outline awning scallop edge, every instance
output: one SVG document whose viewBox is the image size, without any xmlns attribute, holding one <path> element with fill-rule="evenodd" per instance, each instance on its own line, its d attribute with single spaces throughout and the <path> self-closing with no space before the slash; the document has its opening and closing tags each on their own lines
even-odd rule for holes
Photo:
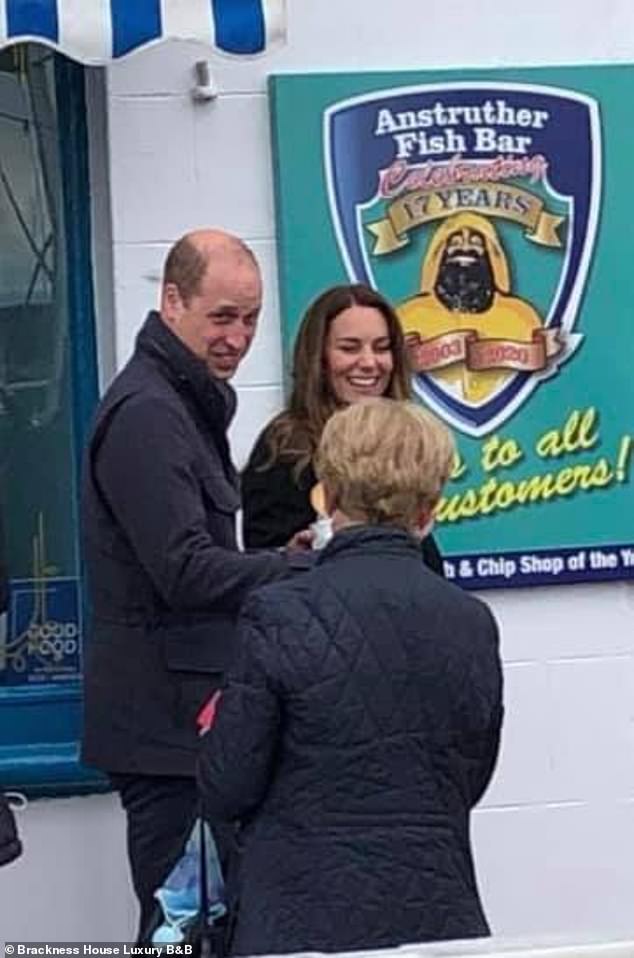
<svg viewBox="0 0 634 958">
<path fill-rule="evenodd" d="M 205 44 L 215 51 L 236 56 L 252 56 L 264 53 L 285 40 L 285 0 L 0 0 L 0 48 L 26 41 L 44 43 L 84 64 L 103 65 L 149 45 L 170 39 L 194 40 Z"/>
</svg>

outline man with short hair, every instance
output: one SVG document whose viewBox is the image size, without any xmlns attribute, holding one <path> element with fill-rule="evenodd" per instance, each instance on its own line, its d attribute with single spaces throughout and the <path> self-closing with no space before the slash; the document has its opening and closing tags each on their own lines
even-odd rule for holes
<svg viewBox="0 0 634 958">
<path fill-rule="evenodd" d="M 139 940 L 146 938 L 155 907 L 154 894 L 180 855 L 197 809 L 197 794 L 194 773 L 197 748 L 196 715 L 215 690 L 232 655 L 234 622 L 244 596 L 254 586 L 287 576 L 297 560 L 291 553 L 239 553 L 234 523 L 240 503 L 238 477 L 231 456 L 226 432 L 236 409 L 235 393 L 228 382 L 245 356 L 255 333 L 263 295 L 260 273 L 252 252 L 237 238 L 216 230 L 202 230 L 185 235 L 170 251 L 165 266 L 159 312 L 150 312 L 137 338 L 134 355 L 109 388 L 98 409 L 85 461 L 82 503 L 83 537 L 93 621 L 85 666 L 85 718 L 82 760 L 107 772 L 120 793 L 128 824 L 128 850 L 134 886 L 141 908 Z"/>
</svg>

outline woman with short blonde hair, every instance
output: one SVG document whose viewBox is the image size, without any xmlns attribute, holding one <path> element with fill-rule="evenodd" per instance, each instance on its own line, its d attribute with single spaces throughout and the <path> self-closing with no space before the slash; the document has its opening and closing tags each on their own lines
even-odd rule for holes
<svg viewBox="0 0 634 958">
<path fill-rule="evenodd" d="M 502 717 L 502 682 L 496 623 L 484 603 L 431 572 L 420 560 L 420 537 L 426 530 L 450 466 L 454 445 L 446 427 L 409 403 L 373 398 L 334 412 L 323 431 L 318 459 L 326 509 L 333 516 L 334 536 L 319 554 L 313 570 L 253 592 L 243 608 L 238 630 L 237 662 L 217 704 L 214 721 L 202 744 L 199 779 L 210 822 L 238 821 L 241 853 L 234 894 L 238 904 L 228 953 L 233 955 L 363 951 L 425 941 L 483 936 L 489 933 L 477 886 L 470 840 L 470 813 L 489 783 L 496 762 Z"/>
<path fill-rule="evenodd" d="M 377 399 L 364 401 L 335 414 L 325 426 L 317 454 L 316 472 L 338 509 L 352 521 L 392 525 L 408 530 L 416 530 L 422 515 L 428 521 L 451 471 L 455 450 L 453 438 L 447 427 L 433 415 L 412 403 Z"/>
</svg>

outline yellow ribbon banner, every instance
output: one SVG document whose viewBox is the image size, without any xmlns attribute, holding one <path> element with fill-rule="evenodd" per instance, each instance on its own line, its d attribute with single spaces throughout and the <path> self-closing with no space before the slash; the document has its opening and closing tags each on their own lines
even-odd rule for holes
<svg viewBox="0 0 634 958">
<path fill-rule="evenodd" d="M 534 331 L 531 342 L 494 338 L 481 338 L 476 330 L 462 330 L 448 333 L 429 339 L 422 339 L 418 333 L 410 333 L 406 337 L 411 366 L 415 372 L 427 372 L 443 368 L 462 361 L 470 371 L 480 371 L 498 368 L 514 369 L 519 371 L 534 372 L 545 369 L 563 349 L 564 343 L 560 329 L 541 329 Z"/>
<path fill-rule="evenodd" d="M 529 191 L 505 184 L 487 182 L 474 185 L 462 185 L 445 189 L 422 189 L 405 194 L 388 205 L 385 218 L 366 226 L 376 239 L 373 255 L 384 255 L 404 246 L 409 242 L 408 232 L 431 221 L 444 218 L 459 212 L 472 212 L 513 221 L 525 226 L 527 238 L 533 242 L 550 247 L 562 247 L 562 242 L 556 231 L 565 217 L 548 212 L 542 199 Z"/>
</svg>

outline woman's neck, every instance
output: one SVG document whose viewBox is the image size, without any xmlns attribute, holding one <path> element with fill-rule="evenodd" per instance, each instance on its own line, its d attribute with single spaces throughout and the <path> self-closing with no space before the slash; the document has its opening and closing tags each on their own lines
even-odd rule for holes
<svg viewBox="0 0 634 958">
<path fill-rule="evenodd" d="M 366 524 L 367 520 L 356 518 L 358 519 L 353 519 L 339 509 L 335 509 L 331 516 L 333 532 L 336 532 L 342 529 L 354 526 Z"/>
</svg>

